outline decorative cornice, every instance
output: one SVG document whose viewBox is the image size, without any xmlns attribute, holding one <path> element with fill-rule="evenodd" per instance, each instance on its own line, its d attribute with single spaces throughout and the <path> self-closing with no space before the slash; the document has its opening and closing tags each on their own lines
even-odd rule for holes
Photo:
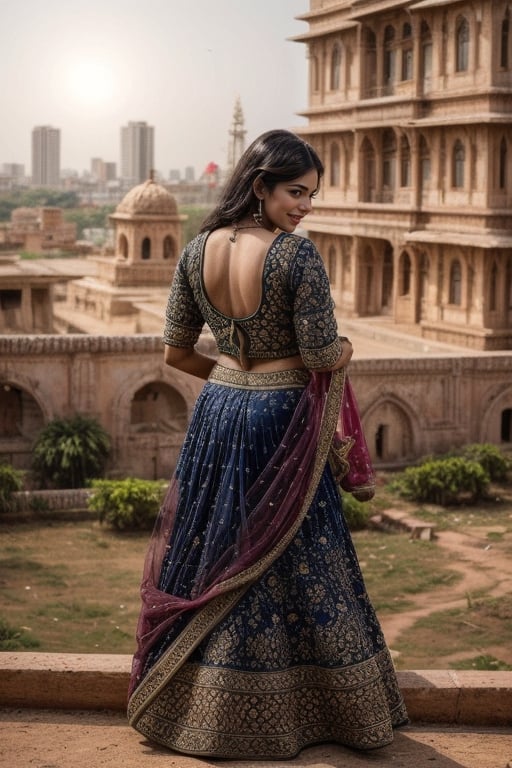
<svg viewBox="0 0 512 768">
<path fill-rule="evenodd" d="M 157 335 L 109 336 L 97 336 L 82 334 L 67 334 L 65 335 L 0 335 L 0 356 L 19 355 L 91 354 L 100 353 L 148 353 L 157 352 L 162 353 L 163 347 L 162 337 Z"/>
</svg>

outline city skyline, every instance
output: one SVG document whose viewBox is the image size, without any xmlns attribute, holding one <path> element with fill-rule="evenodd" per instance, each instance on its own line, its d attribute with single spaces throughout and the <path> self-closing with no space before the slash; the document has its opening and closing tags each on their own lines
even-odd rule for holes
<svg viewBox="0 0 512 768">
<path fill-rule="evenodd" d="M 240 97 L 247 133 L 247 143 L 265 130 L 276 127 L 297 128 L 305 121 L 296 114 L 307 107 L 307 66 L 305 46 L 287 39 L 306 31 L 306 24 L 293 18 L 309 10 L 309 0 L 261 0 L 257 6 L 241 4 L 238 0 L 194 0 L 194 11 L 176 0 L 148 0 L 142 13 L 134 0 L 114 0 L 102 5 L 92 0 L 85 6 L 62 0 L 49 0 L 43 5 L 31 0 L 19 5 L 0 0 L 0 83 L 2 87 L 4 108 L 0 128 L 0 163 L 23 163 L 28 176 L 31 165 L 31 131 L 37 125 L 51 125 L 61 131 L 61 168 L 89 172 L 92 157 L 120 164 L 119 128 L 129 122 L 144 121 L 155 127 L 155 167 L 166 178 L 171 170 L 194 166 L 198 176 L 211 160 L 224 167 L 228 162 L 229 136 L 236 100 Z"/>
</svg>

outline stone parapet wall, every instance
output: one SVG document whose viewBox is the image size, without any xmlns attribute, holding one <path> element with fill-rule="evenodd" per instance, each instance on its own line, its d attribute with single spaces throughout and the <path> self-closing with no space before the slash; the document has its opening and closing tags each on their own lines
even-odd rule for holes
<svg viewBox="0 0 512 768">
<path fill-rule="evenodd" d="M 20 492 L 14 494 L 13 496 L 17 512 L 29 512 L 35 509 L 51 509 L 52 512 L 66 510 L 83 510 L 87 509 L 87 502 L 93 490 L 86 488 L 79 489 L 49 490 L 39 490 Z"/>
<path fill-rule="evenodd" d="M 107 709 L 125 711 L 131 661 L 130 655 L 41 653 L 6 653 L 0 653 L 0 707 L 19 707 L 92 710 Z M 482 672 L 443 670 L 422 670 L 418 671 L 398 671 L 398 680 L 412 722 L 491 726 L 510 726 L 512 722 L 512 672 Z"/>
<path fill-rule="evenodd" d="M 97 418 L 111 437 L 113 449 L 108 474 L 165 480 L 171 476 L 183 439 L 185 426 L 204 381 L 164 365 L 162 338 L 157 335 L 107 336 L 70 335 L 0 335 L 0 386 L 21 390 L 33 413 L 37 411 L 40 424 L 78 414 Z M 486 442 L 512 447 L 509 423 L 512 411 L 512 352 L 472 353 L 421 354 L 422 339 L 402 335 L 397 341 L 397 348 L 407 350 L 407 356 L 352 360 L 349 370 L 361 411 L 363 423 L 375 465 L 384 468 L 406 466 L 429 454 L 446 452 L 469 442 Z M 17 468 L 26 468 L 34 436 L 25 423 L 26 430 L 11 438 L 0 438 L 0 455 L 6 456 Z M 137 422 L 133 404 L 149 390 L 165 400 L 152 410 L 151 424 Z M 214 358 L 216 350 L 212 336 L 204 332 L 197 347 Z M 171 429 L 165 424 L 168 417 L 175 421 L 179 414 L 180 426 Z M 418 356 L 411 356 L 411 345 L 418 346 Z M 179 413 L 169 403 L 181 403 Z"/>
</svg>

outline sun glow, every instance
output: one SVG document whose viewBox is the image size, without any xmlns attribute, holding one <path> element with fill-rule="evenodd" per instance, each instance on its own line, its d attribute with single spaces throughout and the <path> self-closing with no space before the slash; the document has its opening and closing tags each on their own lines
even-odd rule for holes
<svg viewBox="0 0 512 768">
<path fill-rule="evenodd" d="M 115 80 L 112 67 L 103 62 L 88 57 L 74 61 L 70 65 L 68 71 L 68 85 L 73 100 L 81 106 L 101 106 L 113 98 L 115 89 Z"/>
</svg>

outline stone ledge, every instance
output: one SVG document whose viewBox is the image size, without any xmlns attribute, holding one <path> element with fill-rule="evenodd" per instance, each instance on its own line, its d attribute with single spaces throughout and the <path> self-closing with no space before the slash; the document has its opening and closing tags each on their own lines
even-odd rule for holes
<svg viewBox="0 0 512 768">
<path fill-rule="evenodd" d="M 131 655 L 119 655 L 40 653 L 14 653 L 2 652 L 0 656 L 0 706 L 6 708 L 64 709 L 69 710 L 125 710 Z M 398 678 L 412 722 L 488 726 L 512 726 L 512 672 L 484 672 L 441 670 L 399 671 Z"/>
</svg>

